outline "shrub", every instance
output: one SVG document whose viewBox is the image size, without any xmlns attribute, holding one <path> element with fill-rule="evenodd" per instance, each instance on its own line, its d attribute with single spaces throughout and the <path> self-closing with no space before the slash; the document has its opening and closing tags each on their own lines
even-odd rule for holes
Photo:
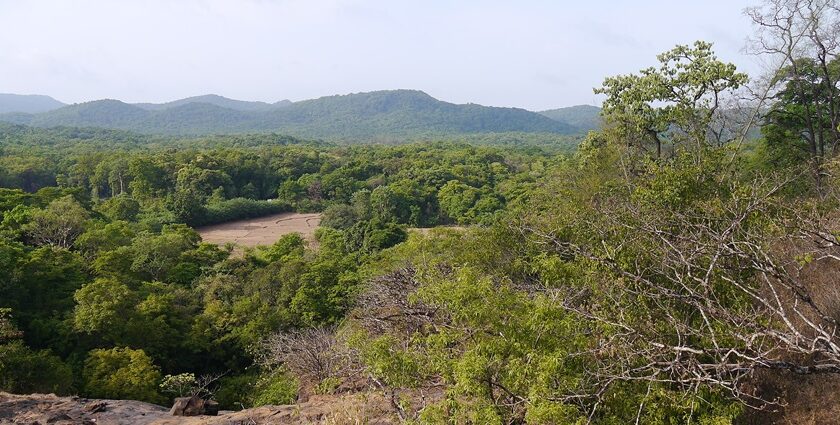
<svg viewBox="0 0 840 425">
<path fill-rule="evenodd" d="M 297 396 L 298 382 L 293 378 L 282 372 L 276 372 L 264 376 L 259 379 L 256 384 L 252 396 L 252 405 L 256 406 L 269 405 L 291 404 L 295 402 Z"/>
<path fill-rule="evenodd" d="M 90 352 L 83 369 L 84 389 L 88 396 L 98 398 L 131 399 L 157 403 L 162 402 L 163 398 L 158 392 L 158 383 L 161 379 L 160 372 L 143 350 L 136 350 L 116 347 L 111 349 L 97 349 Z"/>
</svg>

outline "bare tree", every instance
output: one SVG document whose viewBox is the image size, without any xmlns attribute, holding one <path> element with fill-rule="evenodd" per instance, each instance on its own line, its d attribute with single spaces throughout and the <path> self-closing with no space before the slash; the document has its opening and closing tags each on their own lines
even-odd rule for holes
<svg viewBox="0 0 840 425">
<path fill-rule="evenodd" d="M 331 378 L 337 378 L 349 381 L 363 372 L 363 367 L 359 361 L 357 353 L 346 344 L 337 334 L 335 328 L 314 328 L 278 333 L 264 340 L 258 350 L 257 355 L 257 363 L 265 369 L 270 370 L 281 367 L 286 369 L 298 379 L 303 387 L 310 390 L 326 379 Z"/>
<path fill-rule="evenodd" d="M 768 119 L 779 122 L 795 122 L 799 130 L 799 135 L 807 145 L 811 169 L 818 187 L 822 186 L 822 181 L 825 174 L 824 164 L 826 156 L 836 155 L 840 138 L 840 91 L 838 84 L 839 72 L 837 63 L 840 46 L 840 3 L 836 0 L 768 0 L 761 6 L 747 9 L 746 13 L 757 28 L 756 35 L 750 42 L 748 51 L 769 58 L 776 64 L 766 92 L 771 101 L 771 110 Z M 797 104 L 798 108 L 772 107 L 784 102 Z"/>
<path fill-rule="evenodd" d="M 439 313 L 438 309 L 421 302 L 412 300 L 412 296 L 420 285 L 414 268 L 410 267 L 398 270 L 370 281 L 359 295 L 355 301 L 355 307 L 348 315 L 372 335 L 380 335 L 396 332 L 409 335 L 421 330 L 426 325 L 433 325 Z"/>
</svg>

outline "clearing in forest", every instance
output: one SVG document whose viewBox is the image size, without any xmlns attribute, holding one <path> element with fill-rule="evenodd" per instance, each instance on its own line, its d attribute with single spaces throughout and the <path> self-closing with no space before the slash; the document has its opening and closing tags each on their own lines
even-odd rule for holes
<svg viewBox="0 0 840 425">
<path fill-rule="evenodd" d="M 300 233 L 310 244 L 314 243 L 314 233 L 321 220 L 321 213 L 282 213 L 273 215 L 224 223 L 202 227 L 196 229 L 205 242 L 223 245 L 230 242 L 243 247 L 254 247 L 260 245 L 271 245 L 282 236 L 291 233 Z"/>
</svg>

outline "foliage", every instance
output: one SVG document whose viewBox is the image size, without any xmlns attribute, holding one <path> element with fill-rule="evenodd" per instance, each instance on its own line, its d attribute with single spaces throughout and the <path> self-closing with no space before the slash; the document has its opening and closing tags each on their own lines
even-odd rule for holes
<svg viewBox="0 0 840 425">
<path fill-rule="evenodd" d="M 294 403 L 297 396 L 297 383 L 294 378 L 282 373 L 276 373 L 264 376 L 257 381 L 254 387 L 251 404 L 255 406 L 267 405 L 290 404 Z"/>
<path fill-rule="evenodd" d="M 68 394 L 72 386 L 72 369 L 58 357 L 45 350 L 35 351 L 25 346 L 21 340 L 22 334 L 12 322 L 11 309 L 0 309 L 0 390 L 15 393 L 27 393 L 38 392 L 45 393 Z"/>
</svg>

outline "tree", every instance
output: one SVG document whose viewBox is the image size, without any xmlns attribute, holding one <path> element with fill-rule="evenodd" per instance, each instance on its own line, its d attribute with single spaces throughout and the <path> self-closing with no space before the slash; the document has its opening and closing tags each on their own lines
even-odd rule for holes
<svg viewBox="0 0 840 425">
<path fill-rule="evenodd" d="M 76 253 L 65 249 L 51 246 L 45 246 L 32 251 L 20 262 L 11 285 L 5 295 L 0 301 L 0 305 L 7 306 L 14 309 L 24 332 L 27 344 L 34 348 L 46 348 L 57 340 L 62 340 L 68 336 L 65 332 L 66 327 L 62 325 L 73 306 L 73 295 L 87 280 L 84 259 Z"/>
<path fill-rule="evenodd" d="M 74 298 L 76 305 L 73 315 L 73 323 L 76 330 L 88 333 L 98 333 L 109 336 L 113 342 L 122 333 L 126 323 L 131 316 L 133 307 L 137 302 L 132 291 L 125 285 L 112 278 L 99 278 L 76 291 Z"/>
<path fill-rule="evenodd" d="M 125 194 L 121 194 L 104 201 L 98 206 L 98 210 L 111 220 L 134 221 L 140 210 L 140 204 L 130 196 Z"/>
<path fill-rule="evenodd" d="M 306 242 L 300 234 L 296 233 L 293 233 L 284 235 L 268 248 L 263 250 L 263 255 L 267 261 L 271 262 L 283 260 L 286 257 L 290 255 L 299 256 L 303 256 L 306 244 Z"/>
<path fill-rule="evenodd" d="M 467 214 L 480 198 L 480 192 L 479 190 L 455 180 L 451 180 L 444 185 L 438 192 L 437 196 L 441 211 L 452 221 L 460 223 L 466 221 Z"/>
<path fill-rule="evenodd" d="M 613 124 L 628 145 L 632 145 L 646 152 L 653 146 L 653 158 L 662 158 L 663 144 L 669 143 L 674 146 L 686 143 L 697 146 L 704 146 L 710 143 L 719 144 L 725 143 L 732 132 L 718 125 L 720 121 L 715 119 L 724 111 L 720 110 L 724 95 L 738 88 L 747 82 L 747 76 L 736 71 L 735 65 L 722 62 L 713 54 L 711 43 L 697 41 L 692 46 L 680 45 L 658 56 L 660 66 L 643 69 L 637 74 L 623 75 L 607 78 L 594 93 L 606 95 L 602 113 L 608 123 Z"/>
<path fill-rule="evenodd" d="M 840 37 L 837 30 L 840 25 L 840 4 L 835 0 L 768 0 L 764 5 L 748 9 L 747 13 L 758 30 L 751 44 L 751 52 L 767 57 L 779 65 L 770 77 L 766 90 L 771 96 L 771 106 L 766 118 L 770 124 L 765 130 L 768 145 L 800 144 L 818 190 L 822 190 L 822 182 L 827 172 L 824 168 L 827 158 L 837 155 L 840 142 L 840 62 Z"/>
<path fill-rule="evenodd" d="M 347 229 L 354 225 L 359 219 L 356 209 L 351 206 L 344 204 L 331 204 L 324 212 L 320 224 L 321 226 L 330 227 L 338 229 Z"/>
<path fill-rule="evenodd" d="M 171 211 L 178 222 L 193 225 L 198 225 L 203 224 L 207 214 L 207 210 L 204 202 L 204 198 L 197 190 L 191 189 L 184 189 L 175 191 L 167 200 L 167 209 Z"/>
<path fill-rule="evenodd" d="M 28 226 L 28 236 L 38 245 L 52 245 L 64 248 L 69 248 L 78 236 L 83 233 L 89 214 L 72 196 L 66 196 L 50 203 L 45 209 L 32 212 L 31 221 Z"/>
<path fill-rule="evenodd" d="M 161 280 L 165 279 L 174 272 L 177 265 L 183 261 L 181 257 L 186 251 L 196 248 L 200 240 L 200 236 L 192 229 L 183 225 L 169 225 L 164 227 L 160 234 L 145 233 L 140 235 L 133 240 L 131 247 L 134 256 L 131 265 L 131 270 L 143 274 L 152 280 Z"/>
</svg>

